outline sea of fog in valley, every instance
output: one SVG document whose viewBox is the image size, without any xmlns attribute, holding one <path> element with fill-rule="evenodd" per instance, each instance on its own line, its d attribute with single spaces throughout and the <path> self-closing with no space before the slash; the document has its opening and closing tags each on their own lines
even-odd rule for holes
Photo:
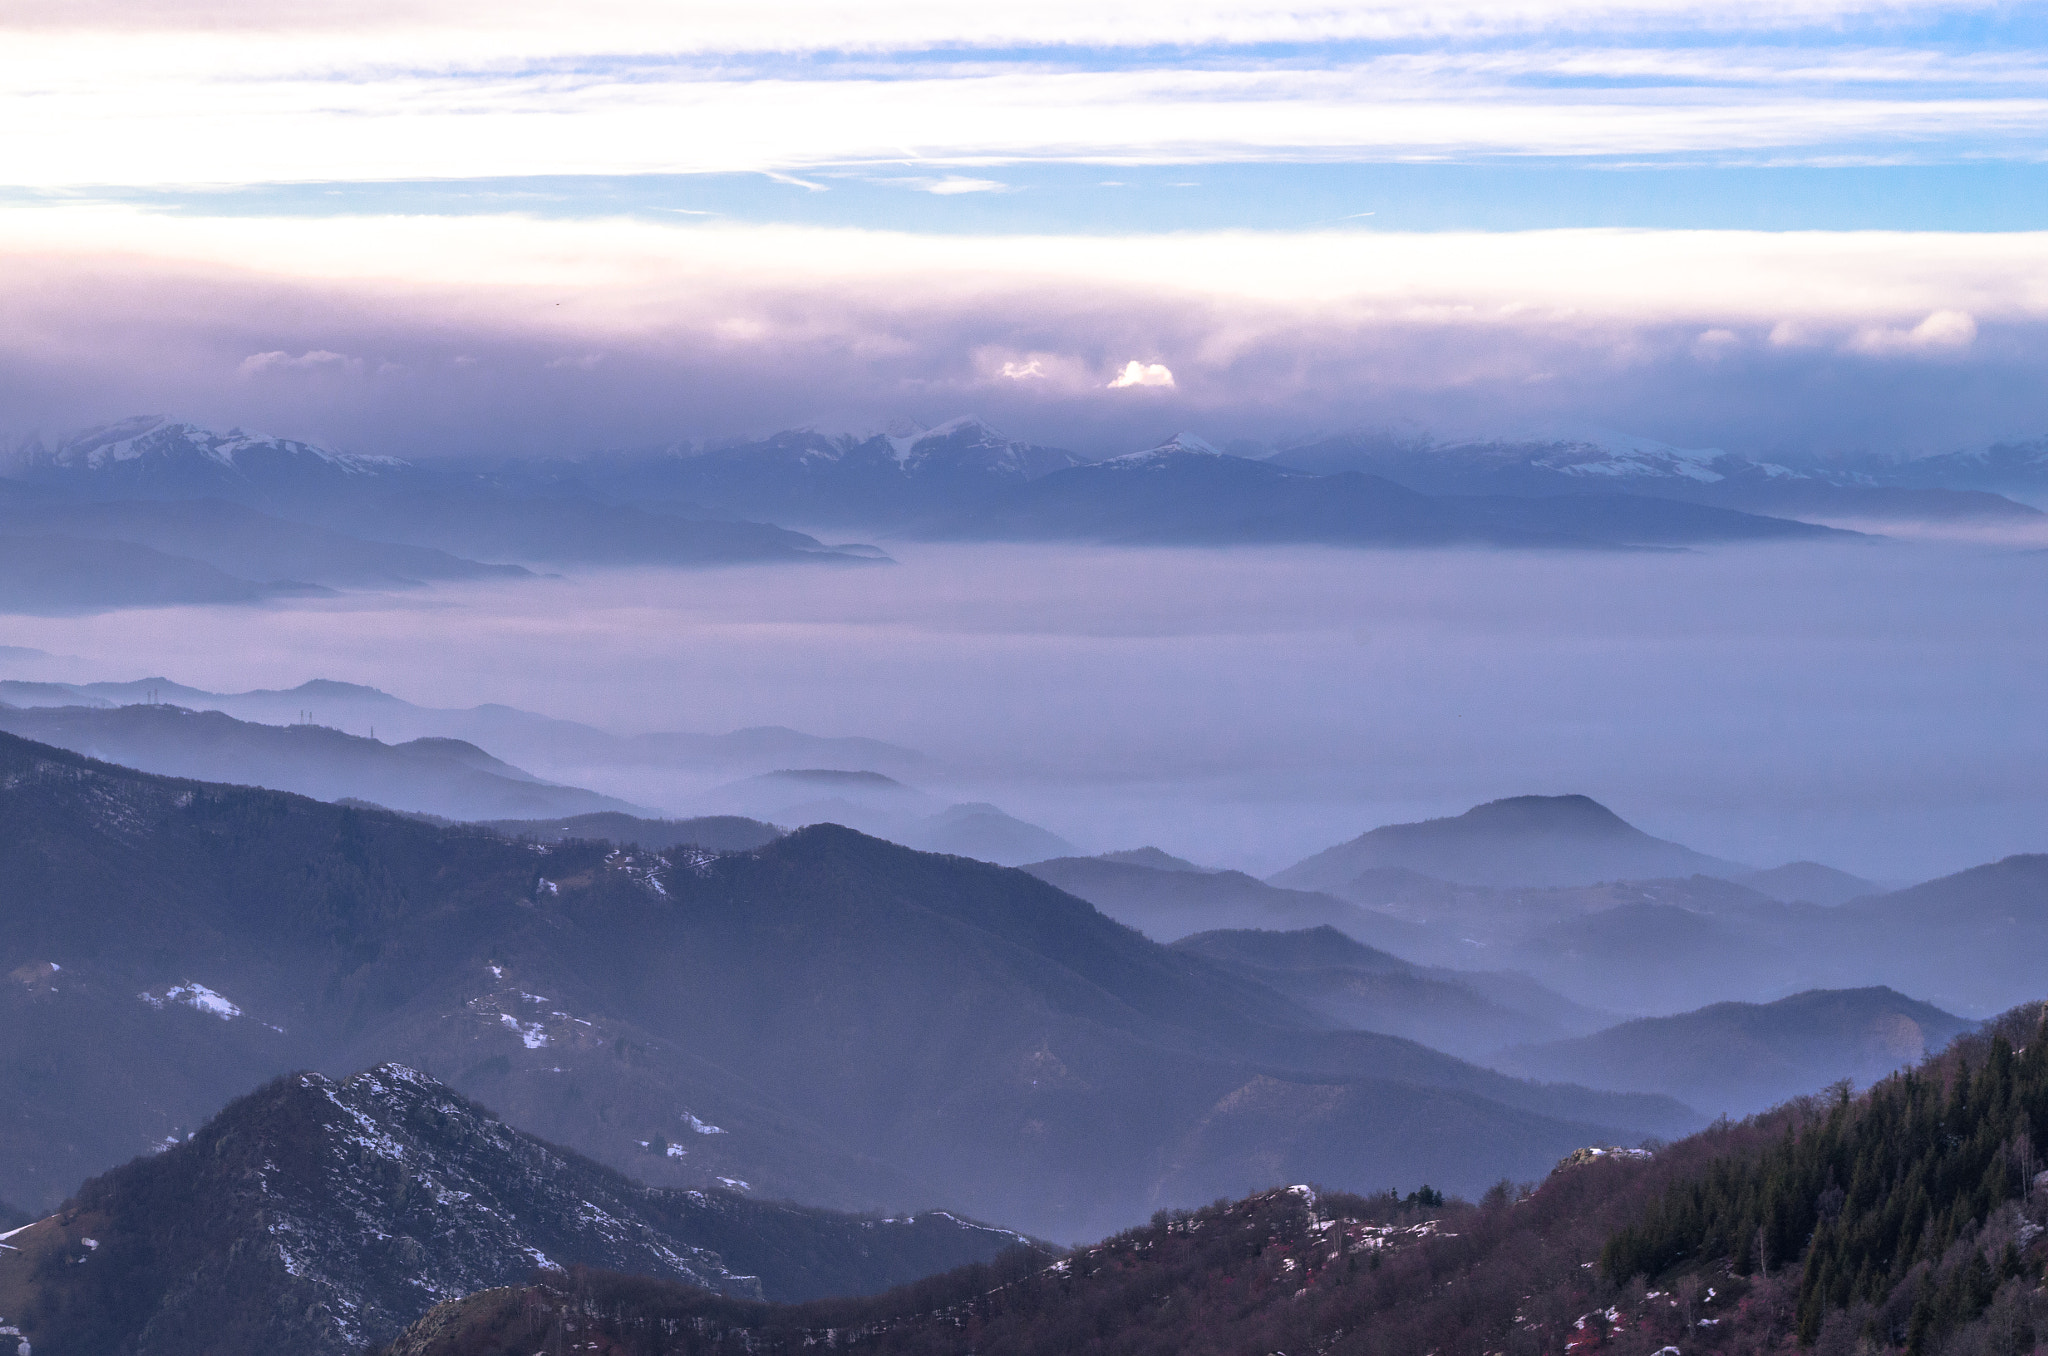
<svg viewBox="0 0 2048 1356">
<path fill-rule="evenodd" d="M 929 768 L 905 779 L 950 800 L 988 800 L 1096 852 L 1151 843 L 1206 864 L 1266 872 L 1376 824 L 1421 818 L 1519 792 L 1585 792 L 1652 833 L 1757 866 L 1810 857 L 1881 881 L 1912 881 L 2048 844 L 2048 553 L 1973 545 L 1883 542 L 1662 553 L 1394 552 L 1316 549 L 1139 550 L 882 542 L 895 565 L 611 571 L 275 603 L 7 620 L 5 641 L 49 654 L 7 658 L 3 676 L 77 681 L 158 675 L 216 691 L 292 686 L 317 676 L 373 685 L 424 706 L 507 704 L 625 732 L 778 726 L 895 741 L 931 756 Z M 716 778 L 649 769 L 531 768 L 672 813 L 717 812 Z"/>
</svg>

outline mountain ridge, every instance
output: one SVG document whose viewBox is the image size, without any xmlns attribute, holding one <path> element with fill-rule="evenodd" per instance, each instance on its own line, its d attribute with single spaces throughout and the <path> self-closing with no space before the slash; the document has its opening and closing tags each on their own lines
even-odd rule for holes
<svg viewBox="0 0 2048 1356">
<path fill-rule="evenodd" d="M 387 1340 L 437 1302 L 579 1263 L 684 1282 L 748 1300 L 876 1291 L 1028 1241 L 936 1211 L 911 1219 L 847 1216 L 747 1198 L 733 1190 L 653 1191 L 572 1153 L 520 1133 L 438 1082 L 402 1065 L 387 1064 L 338 1080 L 311 1073 L 287 1075 L 231 1103 L 186 1140 L 89 1181 L 53 1216 L 14 1236 L 15 1255 L 0 1258 L 0 1305 L 26 1338 L 47 1350 L 144 1349 L 169 1356 L 235 1347 L 338 1356 Z"/>
<path fill-rule="evenodd" d="M 1506 1048 L 1486 1062 L 1507 1072 L 1675 1096 L 1709 1114 L 1748 1115 L 1844 1077 L 1866 1087 L 1900 1068 L 1913 1066 L 1978 1025 L 1881 985 L 1851 990 L 1810 990 L 1765 1004 L 1723 1002 L 1674 1016 L 1638 1019 L 1574 1039 Z"/>
<path fill-rule="evenodd" d="M 252 784 L 326 800 L 353 799 L 465 820 L 606 812 L 641 814 L 639 806 L 591 791 L 554 784 L 498 759 L 466 741 L 429 736 L 393 745 L 313 724 L 277 726 L 241 721 L 220 712 L 196 712 L 177 706 L 150 704 L 119 707 L 0 709 L 0 730 L 160 774 L 221 783 Z"/>
<path fill-rule="evenodd" d="M 747 853 L 650 855 L 597 842 L 527 843 L 269 792 L 153 777 L 0 736 L 0 874 L 20 887 L 0 897 L 0 961 L 23 976 L 0 984 L 14 1019 L 0 1025 L 0 1069 L 35 1055 L 44 1106 L 73 1118 L 0 1146 L 0 1190 L 11 1199 L 48 1192 L 54 1173 L 105 1164 L 49 1157 L 38 1143 L 146 1144 L 189 1124 L 219 1079 L 246 1086 L 285 1068 L 356 1069 L 390 1060 L 437 1071 L 523 1128 L 663 1187 L 746 1181 L 760 1192 L 861 1209 L 937 1201 L 1044 1236 L 1073 1236 L 1191 1198 L 1208 1199 L 1289 1162 L 1339 1181 L 1523 1172 L 1583 1139 L 1671 1132 L 1693 1122 L 1675 1102 L 1526 1084 L 1394 1037 L 1339 1030 L 1274 991 L 1153 943 L 1024 872 L 899 847 L 832 826 L 801 830 Z M 196 985 L 241 1016 L 151 1006 L 134 997 Z M 157 1069 L 194 1066 L 203 1076 L 154 1107 L 131 1094 Z M 40 1044 L 52 1021 L 104 1039 Z"/>
<path fill-rule="evenodd" d="M 1590 885 L 1610 881 L 1746 872 L 1752 870 L 1643 833 L 1591 798 L 1581 795 L 1524 795 L 1488 802 L 1455 816 L 1379 827 L 1306 859 L 1269 877 L 1269 884 L 1341 892 L 1364 871 L 1393 867 L 1460 884 L 1491 886 Z"/>
</svg>

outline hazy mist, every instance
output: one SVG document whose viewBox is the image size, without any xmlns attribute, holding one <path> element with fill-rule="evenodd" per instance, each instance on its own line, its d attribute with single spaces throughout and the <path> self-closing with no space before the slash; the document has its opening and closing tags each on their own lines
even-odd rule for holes
<svg viewBox="0 0 2048 1356">
<path fill-rule="evenodd" d="M 2048 554 L 1876 541 L 1867 545 L 1616 554 L 1279 550 L 1190 551 L 887 544 L 896 566 L 621 572 L 276 605 L 10 620 L 8 639 L 74 659 L 5 661 L 12 677 L 133 678 L 152 672 L 219 691 L 288 686 L 319 676 L 372 684 L 426 706 L 501 702 L 627 732 L 779 725 L 907 743 L 938 760 L 921 785 L 957 800 L 991 800 L 1094 851 L 1152 843 L 1207 863 L 1268 871 L 1365 828 L 1523 792 L 1586 792 L 1653 833 L 1759 866 L 1807 856 L 1882 880 L 1919 879 L 2015 852 L 2046 849 L 2048 737 L 2040 720 L 2048 639 L 2035 622 L 2048 598 Z M 532 770 L 675 812 L 715 812 L 714 776 L 541 766 Z"/>
</svg>

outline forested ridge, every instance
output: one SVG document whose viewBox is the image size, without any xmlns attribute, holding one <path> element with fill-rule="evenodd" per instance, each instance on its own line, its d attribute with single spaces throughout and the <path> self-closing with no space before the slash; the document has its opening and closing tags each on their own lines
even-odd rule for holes
<svg viewBox="0 0 2048 1356">
<path fill-rule="evenodd" d="M 437 1310 L 390 1350 L 390 1356 L 514 1356 L 574 1350 L 621 1356 L 706 1356 L 831 1348 L 898 1356 L 1158 1356 L 1293 1353 L 1378 1356 L 1684 1356 L 2023 1356 L 2048 1336 L 2048 1184 L 2033 1151 L 2048 1126 L 2048 1049 L 2040 1003 L 2007 1014 L 1918 1067 L 1858 1096 L 1839 1086 L 1738 1123 L 1725 1122 L 1648 1155 L 1576 1153 L 1540 1184 L 1500 1184 L 1475 1205 L 1420 1192 L 1364 1198 L 1295 1188 L 1160 1217 L 1047 1268 L 1024 1258 L 935 1278 L 880 1298 L 793 1306 L 748 1305 L 686 1288 L 591 1272 L 546 1275 Z"/>
<path fill-rule="evenodd" d="M 2022 1246 L 2040 1232 L 2030 1221 L 1999 1219 L 2007 1206 L 2027 1196 L 2041 1165 L 2035 1145 L 2048 1143 L 2048 1020 L 2039 1006 L 2006 1017 L 1989 1036 L 1960 1040 L 1946 1055 L 1884 1081 L 1859 1098 L 1839 1087 L 1820 1115 L 1789 1124 L 1761 1154 L 1719 1158 L 1699 1177 L 1674 1183 L 1640 1223 L 1618 1232 L 1602 1252 L 1601 1267 L 1611 1281 L 1662 1273 L 1682 1262 L 1726 1261 L 1736 1275 L 1768 1274 L 1773 1265 L 1799 1268 L 1797 1332 L 1803 1342 L 1814 1342 L 1830 1312 L 1868 1308 L 1863 1335 L 1879 1343 L 1902 1339 L 1909 1356 L 1936 1349 L 1941 1338 L 1986 1312 L 2005 1283 L 2023 1276 Z M 1888 1320 L 1905 1308 L 1905 1333 Z"/>
</svg>

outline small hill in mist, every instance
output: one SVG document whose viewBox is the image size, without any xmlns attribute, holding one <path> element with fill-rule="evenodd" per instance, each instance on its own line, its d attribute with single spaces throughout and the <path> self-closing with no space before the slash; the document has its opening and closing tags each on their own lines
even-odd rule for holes
<svg viewBox="0 0 2048 1356">
<path fill-rule="evenodd" d="M 1310 857 L 1269 878 L 1275 886 L 1343 893 L 1363 873 L 1395 867 L 1455 883 L 1490 886 L 1557 886 L 1702 874 L 1725 876 L 1750 870 L 1644 833 L 1587 796 L 1530 796 L 1491 801 L 1454 817 L 1382 827 Z"/>
<path fill-rule="evenodd" d="M 537 817 L 606 811 L 632 813 L 639 807 L 592 791 L 548 783 L 462 740 L 422 738 L 395 745 L 317 725 L 276 726 L 240 721 L 221 713 L 154 704 L 111 708 L 51 707 L 0 710 L 0 730 L 149 772 L 233 784 L 256 785 L 332 801 L 350 799 L 464 820 Z"/>
<path fill-rule="evenodd" d="M 1421 940 L 1423 934 L 1411 925 L 1323 892 L 1279 888 L 1237 871 L 1203 871 L 1186 864 L 1156 865 L 1145 849 L 1137 853 L 1057 858 L 1030 863 L 1023 869 L 1065 891 L 1090 902 L 1106 914 L 1162 942 L 1171 943 L 1196 933 L 1235 929 L 1290 931 L 1327 926 L 1370 945 L 1399 949 Z"/>
<path fill-rule="evenodd" d="M 1106 852 L 1097 854 L 1097 860 L 1115 863 L 1148 867 L 1152 869 L 1185 872 L 1200 872 L 1206 869 L 1189 860 L 1170 854 L 1156 847 L 1147 846 L 1139 848 Z"/>
<path fill-rule="evenodd" d="M 48 1351 L 144 1349 L 167 1356 L 240 1351 L 349 1356 L 390 1337 L 438 1301 L 572 1265 L 600 1266 L 687 1284 L 739 1298 L 793 1300 L 870 1293 L 971 1262 L 984 1262 L 1024 1239 L 940 1212 L 884 1220 L 750 1200 L 737 1190 L 659 1192 L 517 1131 L 433 1079 L 401 1065 L 387 1065 L 337 1081 L 313 1073 L 288 1076 L 236 1101 L 183 1142 L 87 1182 L 57 1214 L 14 1236 L 0 1279 L 0 1306 L 32 1344 Z"/>
<path fill-rule="evenodd" d="M 1073 852 L 1075 846 L 1055 833 L 1015 817 L 988 803 L 965 803 L 951 806 L 926 820 L 920 828 L 909 835 L 911 845 L 927 851 L 940 852 L 1010 865 L 1037 860 L 1050 854 Z"/>
<path fill-rule="evenodd" d="M 1900 1068 L 1912 1066 L 1978 1024 L 1879 986 L 1852 990 L 1814 990 L 1764 1004 L 1725 1002 L 1680 1015 L 1630 1021 L 1586 1037 L 1506 1050 L 1488 1062 L 1508 1072 L 1541 1079 L 1574 1081 L 1620 1090 L 1660 1092 L 1678 1098 L 1708 1114 L 1747 1115 L 1842 1078 L 1864 1087 Z"/>
<path fill-rule="evenodd" d="M 1811 988 L 1840 989 L 1882 984 L 1968 1016 L 1984 1016 L 2022 1000 L 2040 986 L 2035 956 L 2048 946 L 2048 856 L 2024 854 L 1902 890 L 1862 895 L 1837 905 L 1782 901 L 1719 876 L 1609 881 L 1594 885 L 1502 888 L 1458 884 L 1388 868 L 1368 872 L 1352 883 L 1351 897 L 1371 902 L 1370 916 L 1386 917 L 1409 932 L 1401 944 L 1361 938 L 1413 960 L 1455 967 L 1522 971 L 1581 1002 L 1622 1014 L 1663 1017 L 1727 999 L 1761 1003 Z"/>
<path fill-rule="evenodd" d="M 1734 876 L 1737 883 L 1784 902 L 1801 901 L 1830 906 L 1845 903 L 1852 899 L 1882 892 L 1883 886 L 1843 871 L 1810 861 L 1799 861 L 1766 870 Z"/>
<path fill-rule="evenodd" d="M 202 690 L 160 676 L 119 682 L 49 683 L 0 682 L 0 701 L 19 706 L 120 705 L 164 701 L 196 710 L 220 711 L 245 721 L 269 724 L 297 723 L 308 710 L 318 723 L 400 741 L 429 737 L 460 739 L 491 749 L 521 764 L 563 769 L 673 767 L 733 774 L 806 766 L 854 766 L 911 772 L 930 762 L 914 750 L 868 738 L 816 736 L 784 727 L 753 727 L 721 734 L 667 732 L 621 735 L 590 725 L 496 704 L 451 709 L 423 707 L 367 685 L 317 678 L 291 688 L 224 693 Z"/>
<path fill-rule="evenodd" d="M 1460 971 L 1413 965 L 1386 952 L 1364 945 L 1328 925 L 1301 931 L 1228 930 L 1195 934 L 1174 943 L 1175 949 L 1201 956 L 1252 977 L 1344 1027 L 1402 1036 L 1465 1058 L 1482 1059 L 1502 1045 L 1544 1039 L 1534 1033 L 1576 1034 L 1593 1031 L 1612 1019 L 1547 989 L 1525 975 Z"/>
<path fill-rule="evenodd" d="M 778 823 L 797 826 L 837 824 L 924 851 L 941 852 L 1009 866 L 1075 850 L 1074 845 L 1056 833 L 1008 814 L 995 805 L 982 802 L 945 805 L 928 793 L 878 772 L 859 769 L 806 768 L 775 770 L 721 787 L 708 794 L 707 801 Z"/>
</svg>

